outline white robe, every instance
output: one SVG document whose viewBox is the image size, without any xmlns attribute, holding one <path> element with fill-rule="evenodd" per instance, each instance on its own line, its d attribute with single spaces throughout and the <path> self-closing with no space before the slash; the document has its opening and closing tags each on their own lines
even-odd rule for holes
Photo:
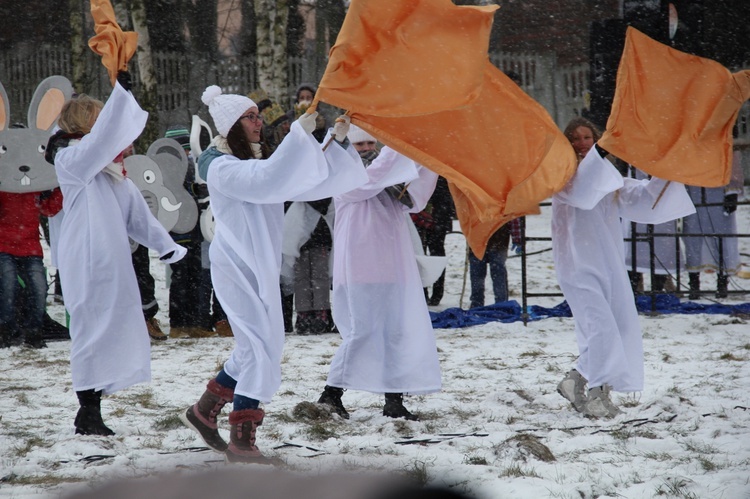
<svg viewBox="0 0 750 499">
<path fill-rule="evenodd" d="M 559 283 L 573 314 L 579 351 L 577 370 L 588 380 L 589 388 L 609 384 L 613 390 L 623 392 L 642 391 L 644 377 L 642 335 L 631 287 L 624 263 L 624 248 L 620 218 L 646 223 L 662 223 L 691 213 L 695 210 L 682 184 L 671 182 L 654 210 L 652 206 L 666 182 L 660 179 L 642 180 L 624 179 L 609 161 L 600 157 L 593 147 L 579 166 L 574 176 L 562 191 L 554 195 L 552 201 L 552 234 L 554 261 Z"/>
<path fill-rule="evenodd" d="M 211 272 L 214 289 L 232 327 L 236 344 L 224 366 L 225 372 L 237 381 L 235 394 L 269 403 L 281 383 L 281 358 L 285 339 L 279 282 L 284 211 L 283 202 L 289 200 L 309 201 L 325 198 L 353 189 L 367 181 L 361 162 L 351 146 L 347 151 L 333 143 L 323 154 L 320 144 L 295 121 L 289 133 L 268 160 L 242 160 L 227 154 L 216 158 L 211 162 L 207 178 L 216 226 L 216 231 L 210 247 Z"/>
<path fill-rule="evenodd" d="M 331 386 L 369 391 L 375 393 L 429 393 L 441 390 L 441 376 L 435 339 L 404 211 L 418 212 L 424 208 L 436 185 L 437 175 L 386 147 L 366 170 L 369 180 L 365 186 L 334 198 L 336 213 L 334 232 L 334 263 L 332 303 L 334 320 L 343 340 L 332 361 L 327 383 Z M 409 183 L 408 191 L 415 203 L 411 210 L 382 189 L 403 182 Z"/>
<path fill-rule="evenodd" d="M 55 159 L 55 168 L 63 196 L 63 217 L 57 249 L 57 260 L 67 309 L 70 313 L 71 363 L 73 386 L 76 391 L 95 389 L 108 394 L 150 379 L 150 342 L 142 311 L 140 295 L 132 262 L 128 237 L 155 250 L 162 256 L 174 250 L 174 255 L 168 262 L 178 261 L 187 251 L 176 244 L 153 215 L 137 187 L 127 178 L 118 182 L 102 170 L 122 151 L 138 137 L 145 125 L 148 114 L 140 108 L 132 95 L 117 84 L 99 116 L 92 130 L 77 143 L 59 151 Z"/>
</svg>

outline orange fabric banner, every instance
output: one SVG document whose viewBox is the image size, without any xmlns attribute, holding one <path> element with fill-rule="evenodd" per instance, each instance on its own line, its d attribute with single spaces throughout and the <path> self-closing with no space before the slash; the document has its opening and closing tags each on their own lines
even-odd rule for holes
<svg viewBox="0 0 750 499">
<path fill-rule="evenodd" d="M 734 74 L 715 61 L 687 54 L 660 43 L 629 26 L 617 76 L 615 96 L 605 132 L 599 143 L 607 151 L 651 175 L 695 186 L 718 187 L 726 185 L 730 180 L 732 159 L 732 130 L 741 106 L 750 96 L 750 71 L 741 71 Z"/>
<path fill-rule="evenodd" d="M 353 0 L 338 39 L 331 51 L 329 64 L 316 94 L 316 99 L 347 110 L 353 122 L 368 131 L 380 141 L 443 176 L 449 181 L 462 229 L 473 252 L 482 258 L 491 235 L 511 218 L 538 212 L 538 203 L 563 188 L 578 166 L 572 148 L 544 108 L 489 62 L 487 54 L 489 32 L 494 8 L 460 7 L 447 0 L 412 1 L 376 0 Z M 469 22 L 478 24 L 473 28 L 467 27 Z"/>
<path fill-rule="evenodd" d="M 476 97 L 482 84 L 482 72 L 487 56 L 490 32 L 496 6 L 476 7 L 460 7 L 447 0 L 352 0 L 335 44 L 331 49 L 325 73 L 319 85 L 326 99 L 315 98 L 344 109 L 372 115 L 387 116 L 410 116 L 427 114 L 464 105 Z"/>
<path fill-rule="evenodd" d="M 135 53 L 137 46 L 137 32 L 123 32 L 116 20 L 112 5 L 109 0 L 90 0 L 90 7 L 91 12 L 95 25 L 95 35 L 89 40 L 88 45 L 94 52 L 102 57 L 102 63 L 107 70 L 112 84 L 114 87 L 118 71 L 127 71 L 128 63 Z"/>
</svg>

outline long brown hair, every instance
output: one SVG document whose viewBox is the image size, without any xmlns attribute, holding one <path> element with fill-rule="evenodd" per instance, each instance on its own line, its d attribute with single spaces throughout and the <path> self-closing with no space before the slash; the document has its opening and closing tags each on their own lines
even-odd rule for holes
<svg viewBox="0 0 750 499">
<path fill-rule="evenodd" d="M 572 143 L 573 139 L 573 134 L 578 127 L 583 127 L 588 128 L 591 130 L 594 140 L 594 142 L 598 142 L 602 135 L 599 129 L 589 120 L 585 118 L 581 117 L 575 117 L 568 123 L 563 132 L 567 139 Z"/>
<path fill-rule="evenodd" d="M 256 159 L 252 152 L 251 143 L 246 134 L 240 120 L 237 120 L 230 129 L 227 135 L 227 143 L 233 155 L 240 159 Z M 267 159 L 270 155 L 270 149 L 266 141 L 263 132 L 260 136 L 261 151 L 262 159 Z"/>
</svg>

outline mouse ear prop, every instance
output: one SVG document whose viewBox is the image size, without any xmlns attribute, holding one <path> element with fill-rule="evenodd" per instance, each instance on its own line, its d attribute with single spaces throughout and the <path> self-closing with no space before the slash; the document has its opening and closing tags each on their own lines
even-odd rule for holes
<svg viewBox="0 0 750 499">
<path fill-rule="evenodd" d="M 128 63 L 135 53 L 137 46 L 137 32 L 123 32 L 116 20 L 113 8 L 109 0 L 91 0 L 90 5 L 91 13 L 95 23 L 94 29 L 96 34 L 89 40 L 88 45 L 94 52 L 102 57 L 102 63 L 107 70 L 112 85 L 114 86 L 118 71 L 128 71 Z"/>
</svg>

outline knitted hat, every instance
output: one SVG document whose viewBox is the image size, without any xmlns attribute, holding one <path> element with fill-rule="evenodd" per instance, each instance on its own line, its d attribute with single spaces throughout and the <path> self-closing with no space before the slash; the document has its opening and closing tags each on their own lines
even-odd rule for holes
<svg viewBox="0 0 750 499">
<path fill-rule="evenodd" d="M 216 128 L 220 135 L 226 137 L 232 127 L 246 111 L 253 107 L 257 107 L 256 103 L 248 97 L 234 94 L 223 94 L 221 88 L 215 85 L 210 85 L 204 92 L 201 99 L 208 107 Z"/>
<path fill-rule="evenodd" d="M 178 125 L 173 125 L 168 128 L 165 134 L 165 138 L 170 138 L 176 140 L 185 150 L 189 150 L 191 148 L 190 143 L 190 136 L 188 130 L 184 126 Z"/>
<path fill-rule="evenodd" d="M 355 144 L 360 142 L 373 141 L 377 142 L 377 139 L 368 133 L 368 132 L 352 123 L 350 127 L 349 131 L 347 135 L 351 143 Z"/>
<path fill-rule="evenodd" d="M 288 117 L 283 109 L 277 103 L 273 103 L 260 112 L 263 116 L 264 122 L 270 126 L 276 126 L 282 123 L 286 119 L 288 119 Z"/>
</svg>

